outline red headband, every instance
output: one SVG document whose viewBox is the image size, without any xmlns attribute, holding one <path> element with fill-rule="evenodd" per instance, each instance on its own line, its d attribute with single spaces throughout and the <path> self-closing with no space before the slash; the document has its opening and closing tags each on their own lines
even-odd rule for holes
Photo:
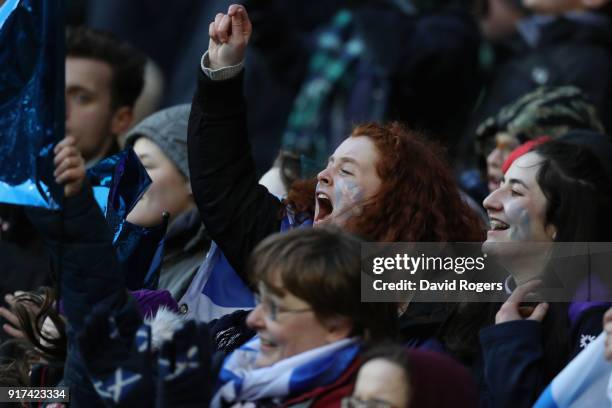
<svg viewBox="0 0 612 408">
<path fill-rule="evenodd" d="M 551 141 L 553 139 L 549 136 L 541 136 L 533 140 L 528 141 L 523 144 L 519 146 L 514 150 L 512 152 L 505 161 L 502 166 L 502 172 L 505 174 L 508 169 L 516 159 L 527 153 L 531 151 L 541 144 Z"/>
</svg>

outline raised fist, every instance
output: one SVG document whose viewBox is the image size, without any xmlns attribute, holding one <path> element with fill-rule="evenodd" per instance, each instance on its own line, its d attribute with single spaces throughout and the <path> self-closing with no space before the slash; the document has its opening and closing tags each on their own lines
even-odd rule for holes
<svg viewBox="0 0 612 408">
<path fill-rule="evenodd" d="M 240 5 L 233 4 L 229 8 L 227 14 L 220 13 L 216 15 L 215 20 L 210 23 L 209 30 L 210 41 L 208 50 L 209 54 L 210 68 L 217 69 L 238 64 L 244 59 L 246 47 L 252 32 L 252 26 L 245 8 Z"/>
</svg>

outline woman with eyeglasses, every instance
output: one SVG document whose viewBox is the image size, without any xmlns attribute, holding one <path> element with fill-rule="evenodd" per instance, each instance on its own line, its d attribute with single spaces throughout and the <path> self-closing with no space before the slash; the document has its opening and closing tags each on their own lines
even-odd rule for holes
<svg viewBox="0 0 612 408">
<path fill-rule="evenodd" d="M 259 289 L 257 306 L 248 316 L 246 324 L 257 332 L 256 337 L 229 355 L 225 360 L 219 375 L 220 385 L 211 406 L 231 406 L 236 403 L 256 402 L 256 406 L 308 406 L 315 407 L 338 406 L 340 399 L 350 393 L 359 362 L 359 356 L 367 343 L 394 337 L 396 325 L 396 309 L 392 303 L 361 303 L 361 241 L 342 231 L 318 228 L 273 235 L 262 242 L 253 252 L 249 268 Z"/>
</svg>

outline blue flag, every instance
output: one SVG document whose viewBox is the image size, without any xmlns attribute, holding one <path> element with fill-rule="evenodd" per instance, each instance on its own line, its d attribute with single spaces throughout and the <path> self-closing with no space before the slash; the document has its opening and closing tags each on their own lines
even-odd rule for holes
<svg viewBox="0 0 612 408">
<path fill-rule="evenodd" d="M 64 192 L 53 180 L 53 146 L 63 138 L 65 110 L 64 95 L 64 17 L 62 0 L 7 0 L 0 9 L 0 202 L 41 207 L 55 209 L 59 208 L 58 198 Z"/>
<path fill-rule="evenodd" d="M 160 225 L 153 227 L 143 227 L 132 224 L 127 221 L 127 217 L 152 182 L 133 149 L 128 148 L 102 161 L 87 172 L 88 179 L 93 187 L 96 200 L 105 215 L 108 224 L 113 234 L 113 245 L 116 249 L 119 262 L 126 277 L 126 286 L 133 291 L 144 288 L 156 290 L 164 251 L 164 238 L 168 223 L 168 216 L 160 217 Z"/>
<path fill-rule="evenodd" d="M 611 388 L 612 363 L 608 362 L 604 357 L 606 333 L 604 332 L 591 342 L 552 380 L 551 384 L 547 387 L 532 408 L 571 408 L 594 407 L 612 407 Z"/>
</svg>

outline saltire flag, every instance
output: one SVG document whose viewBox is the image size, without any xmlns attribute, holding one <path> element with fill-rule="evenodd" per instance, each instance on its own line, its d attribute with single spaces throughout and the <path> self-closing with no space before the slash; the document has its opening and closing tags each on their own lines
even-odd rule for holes
<svg viewBox="0 0 612 408">
<path fill-rule="evenodd" d="M 599 407 L 612 407 L 612 401 L 609 394 L 610 379 L 612 372 L 612 364 L 604 358 L 604 353 L 606 334 L 604 331 L 582 351 L 555 377 L 551 383 L 544 391 L 535 404 L 533 408 L 566 408 Z"/>
<path fill-rule="evenodd" d="M 186 292 L 178 303 L 187 307 L 186 317 L 202 322 L 208 322 L 239 310 L 247 310 L 255 307 L 255 299 L 252 291 L 232 267 L 220 248 L 213 242 L 203 263 L 198 270 Z M 292 212 L 288 212 L 280 223 L 282 232 L 297 228 L 308 228 L 312 226 L 312 220 L 299 216 L 295 216 Z"/>
</svg>

